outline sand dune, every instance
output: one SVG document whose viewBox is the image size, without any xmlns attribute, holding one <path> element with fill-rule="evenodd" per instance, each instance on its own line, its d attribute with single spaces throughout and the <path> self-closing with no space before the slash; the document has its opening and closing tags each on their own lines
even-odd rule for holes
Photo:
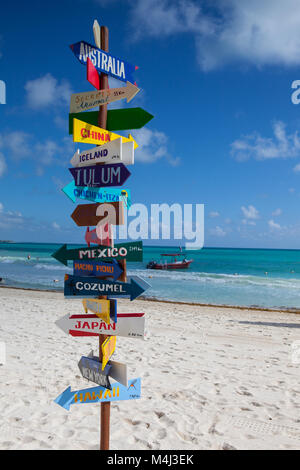
<svg viewBox="0 0 300 470">
<path fill-rule="evenodd" d="M 300 449 L 300 390 L 299 386 L 300 354 L 297 359 L 296 340 L 300 341 L 300 315 L 286 313 L 205 307 L 138 300 L 132 302 L 126 300 L 118 302 L 118 312 L 146 312 L 148 336 L 145 341 L 123 338 L 117 338 L 117 347 L 113 359 L 126 362 L 129 368 L 129 378 L 142 377 L 142 399 L 113 403 L 111 413 L 111 449 Z M 5 342 L 7 351 L 6 365 L 0 365 L 0 449 L 99 449 L 100 404 L 73 405 L 68 413 L 52 401 L 70 384 L 73 389 L 93 386 L 82 378 L 77 365 L 81 355 L 87 355 L 91 349 L 97 350 L 97 338 L 74 338 L 67 336 L 53 323 L 67 313 L 84 313 L 80 300 L 67 300 L 59 293 L 27 291 L 4 288 L 0 290 L 0 341 Z"/>
</svg>

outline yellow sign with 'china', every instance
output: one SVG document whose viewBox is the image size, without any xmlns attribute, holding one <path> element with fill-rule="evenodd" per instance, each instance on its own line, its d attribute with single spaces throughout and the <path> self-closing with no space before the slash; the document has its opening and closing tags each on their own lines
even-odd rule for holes
<svg viewBox="0 0 300 470">
<path fill-rule="evenodd" d="M 74 118 L 73 123 L 73 141 L 75 142 L 92 144 L 99 145 L 105 144 L 112 141 L 117 139 L 122 138 L 122 143 L 133 142 L 135 150 L 138 146 L 138 145 L 131 135 L 127 138 L 101 128 L 82 121 Z"/>
<path fill-rule="evenodd" d="M 103 371 L 105 367 L 110 358 L 114 352 L 115 351 L 116 343 L 116 336 L 109 336 L 103 343 L 101 347 L 102 351 L 102 369 Z"/>
</svg>

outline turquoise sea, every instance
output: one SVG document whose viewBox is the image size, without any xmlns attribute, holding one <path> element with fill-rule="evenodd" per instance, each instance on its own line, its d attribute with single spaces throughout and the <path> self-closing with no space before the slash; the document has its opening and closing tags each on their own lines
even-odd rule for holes
<svg viewBox="0 0 300 470">
<path fill-rule="evenodd" d="M 187 252 L 189 258 L 195 259 L 189 269 L 181 271 L 155 271 L 146 269 L 147 262 L 153 259 L 158 260 L 162 252 L 167 253 L 177 251 L 175 247 L 144 247 L 144 261 L 140 263 L 128 263 L 128 275 L 139 275 L 153 286 L 144 294 L 148 297 L 169 300 L 219 305 L 254 306 L 276 308 L 300 308 L 300 250 L 233 249 L 213 248 L 204 248 L 198 251 Z M 64 274 L 73 272 L 71 268 L 67 268 L 52 258 L 51 254 L 59 248 L 59 244 L 13 243 L 0 243 L 0 275 L 3 279 L 2 283 L 9 286 L 39 289 L 63 289 Z"/>
</svg>

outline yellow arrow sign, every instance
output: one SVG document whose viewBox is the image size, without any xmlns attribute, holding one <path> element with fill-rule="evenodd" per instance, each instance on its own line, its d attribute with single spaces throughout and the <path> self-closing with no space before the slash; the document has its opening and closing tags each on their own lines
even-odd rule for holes
<svg viewBox="0 0 300 470">
<path fill-rule="evenodd" d="M 121 137 L 123 143 L 134 141 L 134 148 L 137 149 L 138 145 L 131 135 L 127 138 L 101 128 L 82 121 L 74 118 L 73 123 L 73 140 L 74 142 L 95 144 L 100 145 L 107 143 L 120 138 Z"/>
<path fill-rule="evenodd" d="M 88 313 L 88 311 L 92 311 L 97 316 L 102 319 L 105 323 L 110 324 L 110 300 L 102 299 L 85 299 L 81 302 L 83 302 L 83 306 L 85 310 L 85 313 Z"/>
<path fill-rule="evenodd" d="M 103 343 L 101 348 L 102 350 L 102 369 L 103 371 L 105 367 L 110 358 L 114 352 L 115 351 L 116 343 L 116 336 L 109 336 Z"/>
</svg>

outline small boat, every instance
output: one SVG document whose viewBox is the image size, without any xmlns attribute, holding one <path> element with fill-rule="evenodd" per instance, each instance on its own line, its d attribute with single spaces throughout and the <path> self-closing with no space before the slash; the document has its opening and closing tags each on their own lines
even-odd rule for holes
<svg viewBox="0 0 300 470">
<path fill-rule="evenodd" d="M 160 262 L 152 261 L 151 261 L 146 265 L 147 269 L 167 270 L 180 269 L 185 269 L 189 267 L 189 265 L 194 261 L 186 259 L 185 254 L 183 253 L 171 253 L 166 254 L 164 253 L 160 255 L 162 258 Z M 168 257 L 171 259 L 164 258 L 162 257 Z M 183 259 L 178 258 L 183 256 Z"/>
</svg>

